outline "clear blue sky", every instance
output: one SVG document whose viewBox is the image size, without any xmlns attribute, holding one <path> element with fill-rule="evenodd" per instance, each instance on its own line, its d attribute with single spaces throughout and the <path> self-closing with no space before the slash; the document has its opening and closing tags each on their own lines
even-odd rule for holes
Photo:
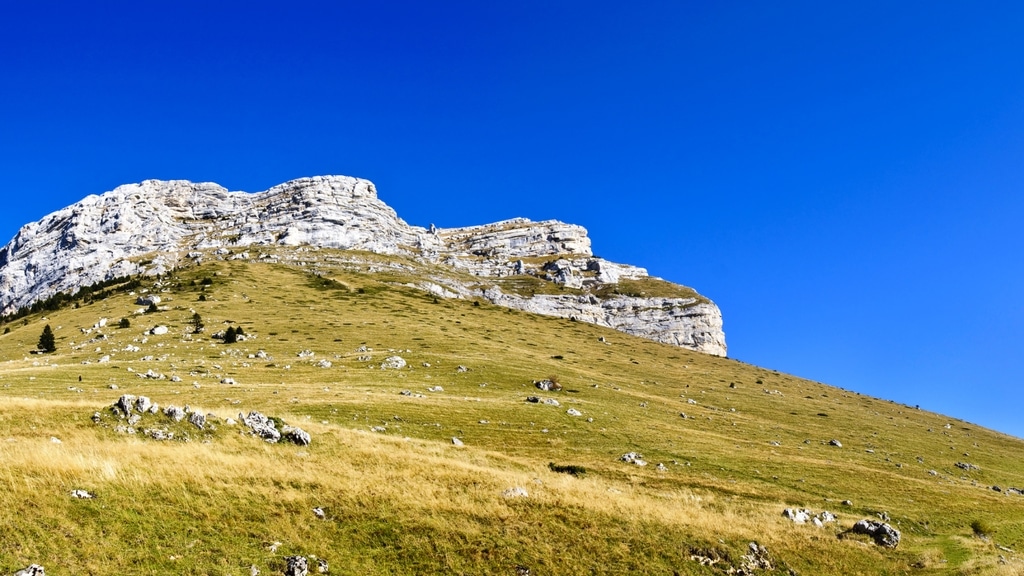
<svg viewBox="0 0 1024 576">
<path fill-rule="evenodd" d="M 5 2 L 0 25 L 0 243 L 12 237 L 19 226 L 94 193 L 150 178 L 216 181 L 233 190 L 258 191 L 301 175 L 344 174 L 375 180 L 381 197 L 413 225 L 463 226 L 517 216 L 562 219 L 589 227 L 597 255 L 647 267 L 653 274 L 697 288 L 721 306 L 731 357 L 834 385 L 934 410 L 1024 437 L 1024 4 L 1017 2 L 635 2 L 482 1 L 405 2 L 65 2 Z"/>
</svg>

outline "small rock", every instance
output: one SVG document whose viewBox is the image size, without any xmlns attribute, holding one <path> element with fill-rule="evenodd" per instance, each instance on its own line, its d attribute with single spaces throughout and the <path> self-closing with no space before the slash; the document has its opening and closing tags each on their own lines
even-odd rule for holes
<svg viewBox="0 0 1024 576">
<path fill-rule="evenodd" d="M 829 441 L 829 445 L 840 448 L 842 447 L 842 445 L 840 441 L 836 439 L 833 439 Z"/>
<path fill-rule="evenodd" d="M 558 383 L 552 380 L 548 379 L 543 379 L 545 380 L 535 381 L 534 384 L 538 389 L 545 391 L 558 391 L 562 390 L 562 386 Z"/>
<path fill-rule="evenodd" d="M 164 414 L 175 422 L 179 422 L 183 420 L 186 416 L 185 411 L 181 408 L 173 405 L 169 405 L 164 411 Z"/>
<path fill-rule="evenodd" d="M 901 536 L 899 531 L 887 524 L 866 519 L 858 521 L 847 533 L 862 534 L 870 536 L 878 545 L 889 548 L 896 548 L 900 542 Z"/>
<path fill-rule="evenodd" d="M 575 417 L 580 416 L 583 414 L 581 412 L 573 408 L 569 408 L 566 412 L 569 416 L 573 416 Z"/>
<path fill-rule="evenodd" d="M 45 576 L 45 570 L 43 566 L 36 564 L 31 564 L 31 565 L 14 573 L 14 576 Z"/>
<path fill-rule="evenodd" d="M 528 492 L 524 488 L 516 486 L 505 490 L 502 494 L 504 498 L 528 498 Z"/>
<path fill-rule="evenodd" d="M 229 385 L 236 385 L 237 383 L 233 378 L 227 377 L 220 380 L 221 385 L 222 384 Z"/>
<path fill-rule="evenodd" d="M 453 445 L 459 447 L 464 446 L 464 443 L 460 439 L 456 437 L 452 437 L 451 440 Z"/>
<path fill-rule="evenodd" d="M 389 356 L 381 363 L 380 368 L 383 369 L 400 369 L 405 368 L 407 364 L 406 360 L 399 356 Z"/>
<path fill-rule="evenodd" d="M 665 472 L 669 469 L 662 463 L 660 463 L 656 466 L 656 470 L 660 472 Z"/>
<path fill-rule="evenodd" d="M 526 399 L 527 402 L 534 403 L 538 403 L 540 402 L 540 398 L 535 396 L 528 396 Z"/>
<path fill-rule="evenodd" d="M 86 490 L 76 489 L 77 490 L 72 490 L 70 494 L 72 498 L 81 499 L 93 499 L 95 496 L 87 491 Z"/>
<path fill-rule="evenodd" d="M 281 432 L 277 430 L 274 421 L 260 413 L 252 410 L 248 415 L 239 414 L 239 420 L 248 427 L 256 435 L 268 442 L 273 443 L 280 441 L 281 437 Z"/>
<path fill-rule="evenodd" d="M 316 517 L 320 519 L 324 519 L 326 518 L 325 511 L 320 507 L 315 507 L 317 508 L 313 508 L 313 512 Z"/>
<path fill-rule="evenodd" d="M 302 556 L 290 556 L 285 558 L 286 566 L 284 576 L 308 576 L 308 562 L 306 558 Z"/>
<path fill-rule="evenodd" d="M 329 564 L 325 559 L 319 558 L 317 560 L 318 569 L 318 573 L 325 574 L 329 573 Z"/>
<path fill-rule="evenodd" d="M 557 400 L 552 398 L 547 398 L 549 399 L 544 399 L 543 403 L 546 405 L 556 406 L 556 407 L 560 406 L 560 404 Z"/>
<path fill-rule="evenodd" d="M 51 437 L 50 440 L 51 443 L 56 444 L 62 444 L 62 442 L 59 438 L 55 437 Z"/>
<path fill-rule="evenodd" d="M 373 426 L 372 428 L 371 426 L 371 431 L 377 433 L 385 433 L 387 429 L 383 426 Z"/>
<path fill-rule="evenodd" d="M 431 386 L 426 389 L 430 392 L 442 392 L 444 391 L 443 387 L 439 386 Z"/>
<path fill-rule="evenodd" d="M 308 446 L 311 442 L 311 436 L 300 428 L 287 426 L 283 428 L 282 435 L 284 439 L 300 446 Z"/>
<path fill-rule="evenodd" d="M 620 461 L 637 465 L 638 466 L 646 466 L 647 462 L 643 458 L 641 454 L 634 452 L 630 452 L 622 455 L 619 459 Z"/>
<path fill-rule="evenodd" d="M 206 417 L 202 414 L 194 412 L 188 415 L 188 418 L 190 423 L 194 426 L 200 430 L 203 430 L 206 424 Z"/>
<path fill-rule="evenodd" d="M 791 520 L 797 524 L 803 524 L 807 522 L 811 519 L 811 512 L 805 509 L 796 509 L 788 508 L 783 511 L 783 516 Z"/>
<path fill-rule="evenodd" d="M 161 326 L 156 326 L 150 330 L 150 335 L 162 335 L 166 334 L 170 331 L 167 326 L 159 325 Z"/>
</svg>

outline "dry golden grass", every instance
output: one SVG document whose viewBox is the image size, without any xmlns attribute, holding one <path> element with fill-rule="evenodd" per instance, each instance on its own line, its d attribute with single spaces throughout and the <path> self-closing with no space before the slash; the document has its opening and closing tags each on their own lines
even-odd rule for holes
<svg viewBox="0 0 1024 576">
<path fill-rule="evenodd" d="M 951 419 L 726 359 L 705 356 L 584 324 L 523 314 L 483 304 L 441 300 L 401 285 L 438 270 L 391 269 L 385 279 L 346 268 L 343 254 L 319 251 L 300 254 L 332 282 L 324 282 L 291 265 L 213 262 L 164 278 L 166 311 L 140 316 L 128 294 L 14 323 L 0 339 L 0 505 L 0 574 L 37 562 L 56 574 L 248 574 L 249 565 L 280 573 L 285 554 L 317 555 L 329 560 L 334 574 L 451 573 L 512 575 L 515 564 L 529 566 L 535 574 L 716 573 L 737 565 L 751 540 L 768 546 L 780 573 L 822 574 L 945 573 L 1008 574 L 1022 565 L 1013 550 L 1024 545 L 1024 497 L 994 492 L 989 486 L 1024 486 L 1024 445 L 1018 440 Z M 124 392 L 228 418 L 254 409 L 301 427 L 314 437 L 309 447 L 266 444 L 224 423 L 187 441 L 161 442 L 115 432 L 108 406 Z M 854 521 L 886 511 L 905 536 L 897 551 L 885 550 L 861 540 L 835 537 Z M 841 521 L 822 528 L 794 525 L 780 516 L 785 507 L 829 508 Z M 55 328 L 59 352 L 44 356 L 28 355 L 45 323 Z M 208 335 L 229 325 L 242 326 L 253 339 L 227 347 Z M 131 329 L 105 328 L 103 341 L 81 332 L 102 317 L 131 319 Z M 558 393 L 540 393 L 531 382 L 555 374 L 566 389 Z M 588 472 L 578 478 L 548 470 L 548 462 L 581 466 Z M 970 523 L 980 518 L 994 528 L 991 541 L 973 537 Z M 651 464 L 640 468 L 617 461 L 624 452 L 640 451 Z M 397 353 L 410 363 L 403 370 L 380 370 L 382 359 Z M 702 566 L 690 558 L 695 551 L 724 559 L 715 567 Z M 523 402 L 530 394 L 559 399 L 560 408 Z M 201 313 L 208 332 L 188 334 L 193 311 Z M 530 497 L 506 499 L 501 492 L 516 485 L 527 489 Z M 359 254 L 376 266 L 411 263 Z M 171 329 L 165 336 L 145 336 L 144 331 L 160 323 Z M 968 474 L 952 466 L 960 459 L 982 468 Z M 71 499 L 74 488 L 96 492 L 93 500 Z M 141 379 L 148 369 L 165 374 L 164 380 Z M 200 302 L 201 278 L 213 279 Z M 104 426 L 90 419 L 99 410 Z"/>
</svg>

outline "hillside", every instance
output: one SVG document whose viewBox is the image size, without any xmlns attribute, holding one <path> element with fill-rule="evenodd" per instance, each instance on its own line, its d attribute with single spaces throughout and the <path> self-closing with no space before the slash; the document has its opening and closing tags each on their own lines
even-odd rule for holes
<svg viewBox="0 0 1024 576">
<path fill-rule="evenodd" d="M 591 324 L 499 307 L 483 297 L 442 298 L 424 288 L 431 272 L 402 256 L 279 247 L 279 258 L 218 259 L 212 248 L 139 286 L 16 319 L 0 329 L 0 522 L 0 573 L 12 573 L 35 562 L 52 574 L 222 574 L 284 574 L 288 556 L 323 559 L 332 574 L 726 574 L 1016 574 L 1024 570 L 1024 496 L 1013 487 L 1024 487 L 1024 442 L 962 421 Z M 206 417 L 204 429 L 152 413 L 131 424 L 109 410 L 122 394 L 146 396 L 162 408 L 174 405 Z M 310 434 L 310 445 L 265 442 L 249 433 L 238 415 L 257 411 Z M 839 538 L 859 520 L 881 518 L 902 533 L 897 548 L 885 548 L 858 534 Z M 835 513 L 837 522 L 796 524 L 782 515 L 785 508 Z M 51 354 L 32 354 L 45 324 L 53 327 L 57 351 Z M 240 326 L 246 339 L 229 345 L 212 336 Z M 138 298 L 158 293 L 158 311 L 146 313 Z M 556 379 L 561 391 L 541 391 L 534 381 Z M 748 553 L 752 541 L 768 550 L 760 563 Z M 641 454 L 645 467 L 620 460 L 630 452 Z M 344 264 L 355 256 L 366 260 L 363 271 Z M 155 440 L 152 430 L 175 434 L 172 440 Z M 192 334 L 196 312 L 206 328 Z M 85 490 L 95 498 L 73 498 L 73 490 Z"/>
</svg>

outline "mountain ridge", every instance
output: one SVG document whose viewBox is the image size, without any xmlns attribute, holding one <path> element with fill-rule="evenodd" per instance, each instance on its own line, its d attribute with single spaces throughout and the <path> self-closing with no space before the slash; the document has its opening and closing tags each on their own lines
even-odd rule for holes
<svg viewBox="0 0 1024 576">
<path fill-rule="evenodd" d="M 117 277 L 162 274 L 191 261 L 207 258 L 249 258 L 248 249 L 273 246 L 334 248 L 409 257 L 473 276 L 471 283 L 446 273 L 424 288 L 440 297 L 479 298 L 507 307 L 598 324 L 657 341 L 724 357 L 727 353 L 720 309 L 710 300 L 689 289 L 650 277 L 644 268 L 606 261 L 593 255 L 585 227 L 553 220 L 535 222 L 522 218 L 460 228 L 425 228 L 409 225 L 378 197 L 375 185 L 368 180 L 344 176 L 319 176 L 295 179 L 256 193 L 231 191 L 215 183 L 180 180 L 149 180 L 93 195 L 24 226 L 0 252 L 0 313 L 7 314 L 53 295 Z M 644 284 L 632 291 L 619 289 L 629 280 Z M 643 288 L 657 284 L 657 295 Z M 520 289 L 525 283 L 532 286 L 525 294 Z"/>
</svg>

